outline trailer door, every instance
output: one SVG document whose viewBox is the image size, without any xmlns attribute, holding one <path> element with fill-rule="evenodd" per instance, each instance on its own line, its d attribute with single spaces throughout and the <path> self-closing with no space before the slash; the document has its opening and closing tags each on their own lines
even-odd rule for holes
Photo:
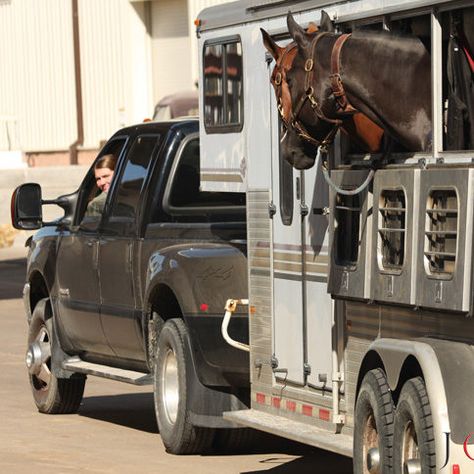
<svg viewBox="0 0 474 474">
<path fill-rule="evenodd" d="M 278 365 L 275 371 L 276 379 L 283 381 L 303 385 L 305 384 L 304 369 L 303 326 L 304 319 L 303 296 L 302 236 L 301 227 L 300 201 L 301 193 L 301 174 L 279 156 L 279 147 L 276 146 L 273 153 L 272 166 L 272 186 L 273 222 L 273 289 L 274 301 L 273 342 L 275 361 Z M 278 135 L 273 143 L 279 144 Z M 278 117 L 275 117 L 274 124 L 278 122 Z M 278 133 L 278 125 L 274 127 Z"/>
</svg>

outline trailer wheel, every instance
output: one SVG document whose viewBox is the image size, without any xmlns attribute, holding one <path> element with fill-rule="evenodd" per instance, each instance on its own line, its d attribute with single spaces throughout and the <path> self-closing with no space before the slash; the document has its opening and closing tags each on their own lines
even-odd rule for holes
<svg viewBox="0 0 474 474">
<path fill-rule="evenodd" d="M 354 444 L 354 473 L 361 474 L 386 474 L 392 472 L 394 413 L 394 404 L 384 371 L 378 368 L 368 372 L 363 379 L 357 400 L 355 411 Z"/>
<path fill-rule="evenodd" d="M 431 409 L 424 381 L 420 376 L 409 380 L 403 386 L 395 412 L 394 435 L 394 474 L 410 473 L 431 474 L 436 472 L 435 445 Z"/>
<path fill-rule="evenodd" d="M 49 298 L 45 298 L 38 302 L 33 312 L 28 333 L 28 346 L 26 360 L 30 384 L 34 400 L 39 412 L 49 414 L 57 414 L 76 413 L 82 400 L 86 380 L 84 376 L 78 375 L 67 379 L 57 378 L 51 370 L 53 323 Z"/>
<path fill-rule="evenodd" d="M 159 337 L 157 347 L 157 355 L 154 360 L 154 389 L 155 411 L 160 434 L 167 452 L 174 454 L 186 454 L 201 453 L 208 450 L 212 442 L 214 430 L 195 426 L 191 421 L 187 396 L 188 391 L 186 373 L 189 361 L 186 360 L 187 329 L 183 321 L 179 319 L 171 319 L 165 323 Z"/>
</svg>

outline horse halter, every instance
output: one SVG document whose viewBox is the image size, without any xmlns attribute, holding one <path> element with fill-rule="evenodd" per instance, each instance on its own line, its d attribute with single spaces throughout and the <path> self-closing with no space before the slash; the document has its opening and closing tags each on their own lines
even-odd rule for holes
<svg viewBox="0 0 474 474">
<path fill-rule="evenodd" d="M 310 56 L 306 59 L 304 68 L 306 73 L 305 80 L 305 94 L 300 100 L 295 115 L 297 117 L 306 100 L 309 100 L 311 107 L 318 118 L 332 125 L 332 128 L 323 140 L 319 141 L 310 136 L 312 142 L 317 141 L 323 152 L 327 152 L 327 148 L 333 141 L 339 129 L 343 124 L 343 120 L 336 118 L 331 118 L 325 115 L 318 100 L 315 96 L 312 84 L 316 51 L 317 44 L 322 37 L 328 35 L 328 32 L 324 32 L 315 37 L 312 42 Z M 340 55 L 342 47 L 352 34 L 343 34 L 338 37 L 331 51 L 331 72 L 330 77 L 332 92 L 335 98 L 339 113 L 348 114 L 353 114 L 357 111 L 349 102 L 345 93 L 340 75 Z M 300 136 L 306 140 L 309 138 L 301 134 Z"/>
</svg>

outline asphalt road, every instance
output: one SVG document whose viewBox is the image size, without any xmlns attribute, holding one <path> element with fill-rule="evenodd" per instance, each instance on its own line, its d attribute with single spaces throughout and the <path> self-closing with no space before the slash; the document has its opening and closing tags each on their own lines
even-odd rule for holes
<svg viewBox="0 0 474 474">
<path fill-rule="evenodd" d="M 138 473 L 207 474 L 264 472 L 274 474 L 347 474 L 352 472 L 351 459 L 277 438 L 265 440 L 264 446 L 258 446 L 253 454 L 235 454 L 225 455 L 217 453 L 201 456 L 173 456 L 165 452 L 158 433 L 153 406 L 153 396 L 149 387 L 140 388 L 93 377 L 88 378 L 83 402 L 77 415 L 43 415 L 37 412 L 31 395 L 24 360 L 27 326 L 20 297 L 25 273 L 24 248 L 0 249 L 0 372 L 2 380 L 0 384 L 0 473 L 70 473 L 80 471 L 88 473 Z"/>
</svg>

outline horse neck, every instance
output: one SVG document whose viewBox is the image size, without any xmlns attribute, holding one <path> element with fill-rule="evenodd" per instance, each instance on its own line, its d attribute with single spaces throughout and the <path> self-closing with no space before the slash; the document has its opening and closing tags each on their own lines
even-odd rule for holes
<svg viewBox="0 0 474 474">
<path fill-rule="evenodd" d="M 340 56 L 341 76 L 348 100 L 356 109 L 384 128 L 393 137 L 409 149 L 415 151 L 428 149 L 430 144 L 431 126 L 431 98 L 430 59 L 423 45 L 415 38 L 404 38 L 381 34 L 364 36 L 354 35 L 345 44 Z"/>
</svg>

